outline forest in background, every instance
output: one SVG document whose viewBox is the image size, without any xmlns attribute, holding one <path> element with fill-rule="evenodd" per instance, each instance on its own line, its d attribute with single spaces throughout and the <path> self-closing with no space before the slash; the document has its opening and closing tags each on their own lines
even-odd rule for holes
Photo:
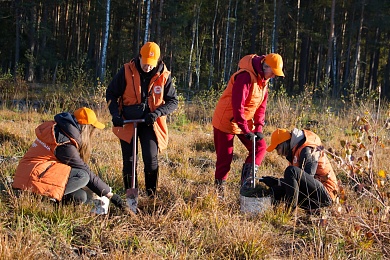
<svg viewBox="0 0 390 260">
<path fill-rule="evenodd" d="M 390 38 L 390 1 L 374 0 L 335 0 L 297 1 L 281 0 L 268 1 L 252 0 L 210 0 L 206 1 L 158 0 L 2 0 L 0 4 L 0 24 L 2 31 L 0 38 L 0 55 L 1 77 L 18 78 L 30 83 L 58 84 L 69 82 L 80 76 L 87 78 L 92 86 L 97 86 L 100 80 L 105 86 L 122 65 L 138 54 L 139 49 L 145 41 L 155 41 L 160 45 L 164 61 L 174 77 L 178 90 L 188 98 L 202 90 L 221 89 L 232 73 L 236 71 L 239 58 L 250 53 L 263 54 L 274 52 L 280 53 L 284 60 L 285 79 L 275 79 L 272 88 L 276 91 L 286 91 L 290 96 L 309 90 L 321 97 L 341 98 L 345 100 L 377 96 L 390 97 L 390 50 L 388 42 Z"/>
</svg>

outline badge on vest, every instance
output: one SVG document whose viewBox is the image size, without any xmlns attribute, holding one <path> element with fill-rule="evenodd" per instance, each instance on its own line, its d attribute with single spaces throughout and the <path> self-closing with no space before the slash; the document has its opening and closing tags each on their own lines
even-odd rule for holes
<svg viewBox="0 0 390 260">
<path fill-rule="evenodd" d="M 157 94 L 161 94 L 162 90 L 162 87 L 160 86 L 154 86 L 154 93 Z"/>
<path fill-rule="evenodd" d="M 293 164 L 296 164 L 298 160 L 297 161 L 297 156 L 294 156 L 293 160 Z"/>
</svg>

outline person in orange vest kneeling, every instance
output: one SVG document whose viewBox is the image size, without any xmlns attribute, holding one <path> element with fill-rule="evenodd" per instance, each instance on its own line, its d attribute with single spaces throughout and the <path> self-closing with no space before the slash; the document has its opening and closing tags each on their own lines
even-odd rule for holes
<svg viewBox="0 0 390 260">
<path fill-rule="evenodd" d="M 92 136 L 96 129 L 104 129 L 105 125 L 98 120 L 94 111 L 85 107 L 76 110 L 73 114 L 66 112 L 60 113 L 54 116 L 54 120 L 45 122 L 38 126 L 35 131 L 37 137 L 27 152 L 19 163 L 16 170 L 12 187 L 18 190 L 26 190 L 55 199 L 56 201 L 71 202 L 78 204 L 87 203 L 87 192 L 82 188 L 86 187 L 99 196 L 104 196 L 112 202 L 116 206 L 125 212 L 129 212 L 126 204 L 119 195 L 112 193 L 110 187 L 96 175 L 91 170 L 87 163 L 90 157 L 91 151 Z"/>
<path fill-rule="evenodd" d="M 283 156 L 288 160 L 289 166 L 285 169 L 283 178 L 278 178 L 271 176 L 264 176 L 259 180 L 270 187 L 275 202 L 285 201 L 289 210 L 294 210 L 297 206 L 309 211 L 316 210 L 322 207 L 330 206 L 337 196 L 338 190 L 338 186 L 337 179 L 329 160 L 323 150 L 321 141 L 318 135 L 308 130 L 301 130 L 294 128 L 291 132 L 286 129 L 277 128 L 271 135 L 271 144 L 266 148 L 267 152 L 271 152 L 276 149 L 278 155 Z"/>
</svg>

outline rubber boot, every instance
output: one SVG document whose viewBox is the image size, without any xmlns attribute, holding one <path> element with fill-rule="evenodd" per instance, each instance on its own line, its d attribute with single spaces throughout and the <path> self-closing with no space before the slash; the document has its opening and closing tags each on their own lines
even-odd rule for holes
<svg viewBox="0 0 390 260">
<path fill-rule="evenodd" d="M 244 164 L 243 165 L 241 175 L 241 179 L 240 183 L 241 187 L 245 189 L 252 188 L 255 180 L 252 177 L 252 163 L 246 163 Z M 257 164 L 256 166 L 255 164 L 255 173 L 257 172 L 258 168 Z"/>
<path fill-rule="evenodd" d="M 226 180 L 216 179 L 215 180 L 215 188 L 218 199 L 224 199 L 226 190 Z"/>
<path fill-rule="evenodd" d="M 158 177 L 159 173 L 157 168 L 156 170 L 148 172 L 145 172 L 145 184 L 147 196 L 151 197 L 155 197 L 156 195 L 158 183 Z"/>
</svg>

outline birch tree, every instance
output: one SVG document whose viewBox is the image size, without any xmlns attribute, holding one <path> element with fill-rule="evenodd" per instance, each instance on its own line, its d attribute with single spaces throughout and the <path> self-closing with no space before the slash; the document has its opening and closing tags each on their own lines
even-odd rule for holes
<svg viewBox="0 0 390 260">
<path fill-rule="evenodd" d="M 110 19 L 110 4 L 111 4 L 110 0 L 106 0 L 106 15 L 105 28 L 103 40 L 101 54 L 102 52 L 101 59 L 101 63 L 100 80 L 103 82 L 105 78 L 106 62 L 107 50 L 107 46 L 109 37 Z"/>
<path fill-rule="evenodd" d="M 191 33 L 192 36 L 190 48 L 190 53 L 189 57 L 187 74 L 188 84 L 188 90 L 191 90 L 192 86 L 192 57 L 194 52 L 194 48 L 196 37 L 196 29 L 197 11 L 197 4 L 194 4 L 194 10 L 193 14 L 194 14 Z"/>
<path fill-rule="evenodd" d="M 14 60 L 15 64 L 14 67 L 14 71 L 13 76 L 14 74 L 14 78 L 16 81 L 16 76 L 18 72 L 18 68 L 20 52 L 20 9 L 20 0 L 16 0 L 14 1 L 15 17 L 15 53 Z"/>
<path fill-rule="evenodd" d="M 331 71 L 333 60 L 334 59 L 332 49 L 333 51 L 334 33 L 334 24 L 335 4 L 335 0 L 332 0 L 331 14 L 330 21 L 329 33 L 328 42 L 327 62 L 326 65 L 326 73 L 325 77 L 330 78 L 328 79 L 332 78 L 330 72 L 331 74 Z M 328 85 L 326 83 L 325 88 L 325 92 L 327 92 Z M 334 78 L 333 80 L 333 84 L 336 84 L 336 82 Z M 334 72 L 336 69 L 334 66 L 333 68 Z"/>
<path fill-rule="evenodd" d="M 213 81 L 213 75 L 215 59 L 215 26 L 218 10 L 218 5 L 219 1 L 217 0 L 216 0 L 215 11 L 212 25 L 211 32 L 211 43 L 212 41 L 211 50 L 210 65 L 209 74 L 208 85 L 209 89 L 212 85 Z"/>
<path fill-rule="evenodd" d="M 354 76 L 353 91 L 353 101 L 355 101 L 355 97 L 357 93 L 357 91 L 359 87 L 359 83 L 360 63 L 360 56 L 361 40 L 363 27 L 364 15 L 364 10 L 365 2 L 366 1 L 362 0 L 361 13 L 359 26 L 358 31 L 358 35 L 356 43 L 356 47 L 355 58 L 354 66 L 353 71 L 354 69 L 353 78 Z"/>
<path fill-rule="evenodd" d="M 297 0 L 297 5 L 296 24 L 295 40 L 294 49 L 294 53 L 293 76 L 293 84 L 295 84 L 297 76 L 297 56 L 299 37 L 299 29 L 300 9 L 300 0 Z"/>
<path fill-rule="evenodd" d="M 235 18 L 234 19 L 234 25 L 232 41 L 231 51 L 230 55 L 230 59 L 228 69 L 228 76 L 230 76 L 231 75 L 233 59 L 235 48 L 236 37 L 237 21 L 238 20 L 237 13 L 238 4 L 239 0 L 236 0 L 236 3 L 234 13 Z"/>
<path fill-rule="evenodd" d="M 149 36 L 150 20 L 150 12 L 151 0 L 147 0 L 146 11 L 145 29 L 144 42 L 144 44 L 149 41 Z"/>
<path fill-rule="evenodd" d="M 229 42 L 228 40 L 229 38 L 230 17 L 231 5 L 231 0 L 229 0 L 228 10 L 227 17 L 226 27 L 225 42 L 224 62 L 223 68 L 224 74 L 224 81 L 227 82 L 229 76 L 228 74 L 227 65 L 227 61 Z"/>
</svg>

